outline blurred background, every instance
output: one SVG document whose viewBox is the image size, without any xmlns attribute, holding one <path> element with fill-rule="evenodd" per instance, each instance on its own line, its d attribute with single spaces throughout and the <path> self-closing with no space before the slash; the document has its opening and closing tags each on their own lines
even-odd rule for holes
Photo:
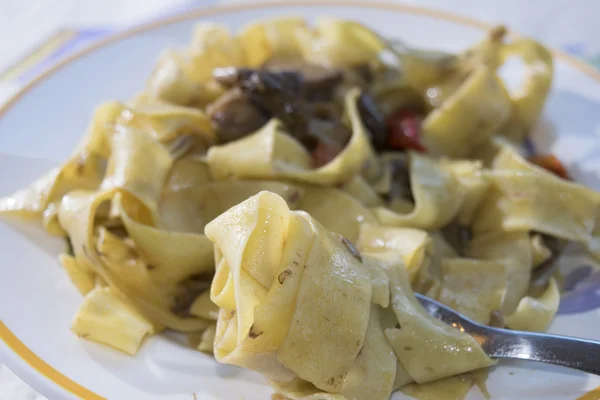
<svg viewBox="0 0 600 400">
<path fill-rule="evenodd" d="M 0 0 L 0 105 L 26 83 L 45 69 L 77 50 L 120 30 L 196 8 L 239 3 L 252 3 L 256 0 L 25 0 Z M 554 48 L 559 49 L 600 68 L 600 0 L 474 0 L 379 0 L 435 9 L 479 20 L 488 23 L 503 23 L 516 32 L 533 37 Z M 0 400 L 40 400 L 44 399 L 0 363 Z"/>
<path fill-rule="evenodd" d="M 0 0 L 0 103 L 26 82 L 53 63 L 72 52 L 114 32 L 122 29 L 194 8 L 237 3 L 251 3 L 255 0 L 42 0 Z M 563 50 L 600 68 L 600 0 L 531 0 L 526 2 L 519 0 L 381 0 L 437 9 L 491 23 L 503 23 L 516 32 L 534 37 L 548 45 Z"/>
</svg>

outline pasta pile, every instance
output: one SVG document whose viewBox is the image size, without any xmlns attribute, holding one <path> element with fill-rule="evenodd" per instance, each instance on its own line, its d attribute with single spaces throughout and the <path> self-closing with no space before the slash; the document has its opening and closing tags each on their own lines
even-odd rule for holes
<svg viewBox="0 0 600 400">
<path fill-rule="evenodd" d="M 145 338 L 169 328 L 187 334 L 193 347 L 215 355 L 217 361 L 255 370 L 267 377 L 284 399 L 386 399 L 399 387 L 411 394 L 440 390 L 439 382 L 450 382 L 463 394 L 477 381 L 468 374 L 493 364 L 473 338 L 428 316 L 413 297 L 413 290 L 441 301 L 478 322 L 520 330 L 543 331 L 549 328 L 559 305 L 559 291 L 551 264 L 563 243 L 573 240 L 599 254 L 600 228 L 597 223 L 600 194 L 538 166 L 523 154 L 521 143 L 541 113 L 552 79 L 552 56 L 542 45 L 524 38 L 506 42 L 503 28 L 494 29 L 481 43 L 459 55 L 422 52 L 383 38 L 358 23 L 323 16 L 311 27 L 302 19 L 292 17 L 250 24 L 234 35 L 218 24 L 199 23 L 189 48 L 164 52 L 144 91 L 128 103 L 111 101 L 98 106 L 85 136 L 67 161 L 21 191 L 0 200 L 0 214 L 41 221 L 47 233 L 66 238 L 70 249 L 58 259 L 84 298 L 71 328 L 78 335 L 134 355 Z M 345 77 L 330 101 L 341 117 L 331 126 L 348 136 L 332 157 L 314 161 L 326 138 L 314 150 L 298 132 L 307 129 L 294 112 L 265 116 L 250 109 L 260 123 L 251 133 L 233 134 L 248 124 L 221 126 L 214 110 L 225 93 L 245 94 L 265 108 L 264 86 L 250 87 L 242 76 L 276 58 L 300 60 L 311 65 L 346 71 L 355 65 L 369 65 L 376 75 L 367 86 Z M 374 98 L 382 114 L 389 115 L 417 94 L 427 99 L 418 142 L 410 135 L 381 142 L 366 111 L 365 92 Z M 511 94 L 496 74 L 499 67 L 512 56 L 520 57 L 528 68 L 526 84 Z M 294 89 L 285 73 L 264 76 L 282 78 L 281 91 Z M 390 66 L 381 61 L 384 53 L 396 63 Z M 391 152 L 390 147 L 400 141 L 404 147 Z"/>
</svg>

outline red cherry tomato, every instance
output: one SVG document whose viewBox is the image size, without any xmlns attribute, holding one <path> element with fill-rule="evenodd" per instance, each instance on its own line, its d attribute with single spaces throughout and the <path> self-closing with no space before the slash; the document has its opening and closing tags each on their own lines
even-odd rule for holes
<svg viewBox="0 0 600 400">
<path fill-rule="evenodd" d="M 413 112 L 405 110 L 399 110 L 391 115 L 386 122 L 388 134 L 387 141 L 389 146 L 394 149 L 401 150 L 407 149 L 414 150 L 421 152 L 427 152 L 420 142 L 421 126 L 421 117 L 417 114 Z"/>
<path fill-rule="evenodd" d="M 541 154 L 539 155 L 534 155 L 529 157 L 528 160 L 532 163 L 543 168 L 552 173 L 564 179 L 571 179 L 566 169 L 562 163 L 558 158 L 551 154 Z"/>
</svg>

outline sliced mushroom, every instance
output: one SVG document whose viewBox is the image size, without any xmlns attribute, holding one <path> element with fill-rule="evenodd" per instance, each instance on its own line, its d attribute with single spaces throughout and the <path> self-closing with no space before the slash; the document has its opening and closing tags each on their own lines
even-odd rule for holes
<svg viewBox="0 0 600 400">
<path fill-rule="evenodd" d="M 343 75 L 341 71 L 337 69 L 333 69 L 318 65 L 307 63 L 301 60 L 290 60 L 274 59 L 269 61 L 263 66 L 266 70 L 274 72 L 293 72 L 302 75 L 303 79 L 305 98 L 309 101 L 329 101 L 333 99 L 333 95 L 336 88 L 343 80 Z"/>
<path fill-rule="evenodd" d="M 241 68 L 218 68 L 213 71 L 214 79 L 228 87 L 237 87 L 260 109 L 267 114 L 276 117 L 281 120 L 291 134 L 299 140 L 304 143 L 308 135 L 307 125 L 308 121 L 307 109 L 302 97 L 303 86 L 303 79 L 300 74 L 293 72 L 274 72 Z"/>
<path fill-rule="evenodd" d="M 225 67 L 227 68 L 216 68 L 213 72 L 213 76 L 218 82 L 227 87 L 240 87 L 246 94 L 254 96 L 257 95 L 263 96 L 272 95 L 276 95 L 299 96 L 303 82 L 303 78 L 301 74 L 291 71 L 272 72 L 264 70 L 251 69 L 247 68 Z"/>
<path fill-rule="evenodd" d="M 210 116 L 213 126 L 218 136 L 220 143 L 227 143 L 241 138 L 250 133 L 254 132 L 266 123 L 269 118 L 268 114 L 259 109 L 240 89 L 236 88 L 229 90 L 208 106 L 207 111 Z"/>
</svg>

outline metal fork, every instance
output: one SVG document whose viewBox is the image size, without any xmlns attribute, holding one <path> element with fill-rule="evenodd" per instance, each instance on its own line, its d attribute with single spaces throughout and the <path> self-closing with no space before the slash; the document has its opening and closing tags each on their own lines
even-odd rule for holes
<svg viewBox="0 0 600 400">
<path fill-rule="evenodd" d="M 473 321 L 450 308 L 428 297 L 415 293 L 417 299 L 429 314 L 445 323 L 469 334 L 475 338 L 487 354 L 493 358 L 503 358 L 535 361 L 552 364 L 579 370 L 594 374 L 600 375 L 600 342 L 596 341 L 572 337 L 517 331 L 486 326 Z"/>
</svg>

